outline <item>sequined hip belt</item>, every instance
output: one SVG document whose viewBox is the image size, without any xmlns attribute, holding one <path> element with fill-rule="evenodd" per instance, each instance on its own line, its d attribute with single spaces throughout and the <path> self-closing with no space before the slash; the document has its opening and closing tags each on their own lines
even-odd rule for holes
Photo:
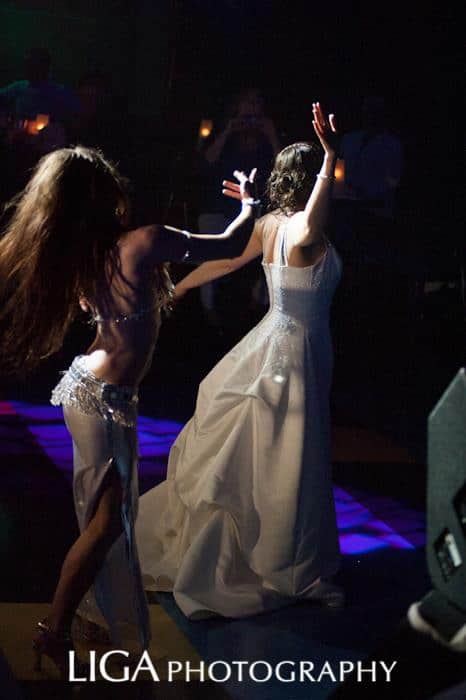
<svg viewBox="0 0 466 700">
<path fill-rule="evenodd" d="M 52 405 L 60 405 L 73 407 L 82 413 L 93 415 L 98 415 L 107 420 L 112 420 L 124 426 L 135 427 L 137 419 L 138 396 L 132 387 L 110 384 L 96 377 L 87 367 L 87 358 L 84 354 L 75 358 L 68 371 L 64 372 L 62 378 L 52 392 L 51 401 Z"/>
</svg>

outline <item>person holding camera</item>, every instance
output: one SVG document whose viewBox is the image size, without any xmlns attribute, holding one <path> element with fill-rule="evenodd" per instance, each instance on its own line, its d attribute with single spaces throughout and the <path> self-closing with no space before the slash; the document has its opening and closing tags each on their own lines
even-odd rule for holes
<svg viewBox="0 0 466 700">
<path fill-rule="evenodd" d="M 214 231 L 230 220 L 234 210 L 231 201 L 220 202 L 215 190 L 218 179 L 230 179 L 234 169 L 239 167 L 250 172 L 252 168 L 257 168 L 257 178 L 256 187 L 258 196 L 263 196 L 276 154 L 281 150 L 280 141 L 274 121 L 266 114 L 264 100 L 258 89 L 248 88 L 239 93 L 232 104 L 226 126 L 212 140 L 203 151 L 201 166 L 200 211 L 198 222 L 199 230 Z M 260 284 L 261 276 L 259 266 L 253 262 L 235 275 L 233 279 L 223 280 L 209 284 L 201 289 L 201 299 L 207 318 L 213 325 L 225 328 L 226 319 L 230 319 L 230 325 L 239 322 L 238 337 L 251 325 L 251 313 L 257 305 L 265 307 L 267 303 L 265 286 Z M 230 316 L 224 312 L 233 305 L 238 308 L 238 314 Z M 238 241 L 238 252 L 248 241 Z M 233 335 L 237 334 L 233 327 Z"/>
<path fill-rule="evenodd" d="M 275 125 L 272 119 L 266 115 L 264 101 L 258 89 L 247 89 L 239 94 L 233 104 L 232 113 L 224 128 L 205 151 L 205 160 L 211 165 L 227 160 L 231 148 L 241 158 L 253 158 L 259 173 L 259 165 L 262 160 L 268 161 L 266 170 L 270 171 L 273 159 L 280 149 L 280 143 Z M 261 175 L 265 182 L 268 176 L 268 171 Z"/>
</svg>

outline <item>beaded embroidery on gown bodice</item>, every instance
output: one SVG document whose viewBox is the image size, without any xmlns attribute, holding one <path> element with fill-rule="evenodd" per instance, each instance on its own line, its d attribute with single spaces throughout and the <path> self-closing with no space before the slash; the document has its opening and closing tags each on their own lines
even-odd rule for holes
<svg viewBox="0 0 466 700">
<path fill-rule="evenodd" d="M 314 265 L 301 268 L 287 266 L 285 228 L 279 228 L 280 263 L 263 262 L 270 298 L 270 309 L 264 318 L 219 362 L 200 384 L 195 414 L 180 433 L 170 452 L 167 480 L 141 497 L 136 533 L 145 585 L 149 590 L 172 590 L 177 604 L 189 618 L 211 613 L 240 618 L 289 603 L 291 598 L 304 597 L 317 578 L 332 576 L 338 568 L 339 549 L 330 472 L 329 395 L 332 371 L 332 347 L 329 326 L 330 304 L 341 274 L 341 262 L 333 246 L 327 242 L 324 256 Z"/>
</svg>

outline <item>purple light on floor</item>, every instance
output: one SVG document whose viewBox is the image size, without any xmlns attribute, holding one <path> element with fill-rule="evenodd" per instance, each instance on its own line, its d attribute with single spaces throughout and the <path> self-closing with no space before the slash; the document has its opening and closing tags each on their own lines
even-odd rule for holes
<svg viewBox="0 0 466 700">
<path fill-rule="evenodd" d="M 59 421 L 63 422 L 63 415 L 62 408 L 58 406 L 38 404 L 31 404 L 24 402 L 16 401 L 12 401 L 11 405 L 15 410 L 17 414 L 23 418 L 36 422 L 50 422 Z"/>
<path fill-rule="evenodd" d="M 340 512 L 341 502 L 336 497 L 336 507 L 338 528 L 340 533 L 340 546 L 343 554 L 358 554 L 390 546 L 394 548 L 410 549 L 414 548 L 410 542 L 397 533 L 386 523 L 376 518 L 370 510 L 354 500 L 351 514 L 346 507 Z"/>
<path fill-rule="evenodd" d="M 378 538 L 373 536 L 355 533 L 347 534 L 340 535 L 340 545 L 342 554 L 351 555 L 367 553 L 376 550 L 382 549 L 388 546 L 388 545 Z"/>
<path fill-rule="evenodd" d="M 420 514 L 409 510 L 390 499 L 377 499 L 360 491 L 357 497 L 366 502 L 378 503 L 378 517 L 367 507 L 341 487 L 335 486 L 334 491 L 341 550 L 344 555 L 354 555 L 367 553 L 385 548 L 408 549 L 423 545 L 425 540 L 423 518 Z M 62 408 L 49 405 L 38 405 L 21 402 L 0 402 L 0 416 L 4 416 L 5 425 L 0 426 L 7 439 L 2 442 L 3 454 L 44 452 L 58 469 L 66 472 L 71 479 L 72 467 L 72 450 L 71 439 L 63 421 Z M 140 455 L 140 475 L 146 489 L 165 478 L 169 450 L 183 426 L 179 423 L 164 419 L 155 419 L 141 415 L 138 421 L 138 432 Z M 19 426 L 11 425 L 11 417 L 16 415 L 21 419 L 31 439 L 24 439 L 24 430 L 19 430 Z"/>
<path fill-rule="evenodd" d="M 392 531 L 390 534 L 384 535 L 381 539 L 385 542 L 392 548 L 401 549 L 413 549 L 416 547 L 411 543 L 409 542 L 403 537 L 397 533 Z"/>
<path fill-rule="evenodd" d="M 30 404 L 22 402 L 10 402 L 8 416 L 15 413 L 26 421 L 28 431 L 37 445 L 51 460 L 57 468 L 68 472 L 72 472 L 72 445 L 70 436 L 63 421 L 62 408 L 49 405 Z M 141 415 L 138 420 L 138 432 L 139 450 L 142 463 L 141 472 L 152 471 L 148 466 L 148 458 L 162 458 L 166 462 L 171 447 L 182 427 L 180 423 L 164 419 L 157 420 Z M 156 470 L 160 480 L 160 466 Z"/>
<path fill-rule="evenodd" d="M 387 525 L 386 523 L 379 521 L 373 521 L 368 523 L 368 527 L 380 534 L 385 533 L 391 534 L 393 532 L 392 528 Z"/>
<path fill-rule="evenodd" d="M 354 501 L 353 504 L 358 508 L 353 508 L 351 513 L 340 510 L 341 506 L 341 502 L 337 504 L 337 512 L 338 530 L 345 530 L 360 526 L 366 526 L 367 522 L 372 516 L 367 510 Z"/>
<path fill-rule="evenodd" d="M 3 415 L 16 415 L 16 411 L 12 405 L 9 401 L 0 401 L 0 416 Z"/>
<path fill-rule="evenodd" d="M 369 508 L 359 502 L 340 487 L 335 487 L 337 522 L 340 535 L 340 545 L 342 554 L 353 555 L 390 547 L 398 549 L 414 549 L 414 544 L 392 528 L 388 523 L 377 518 Z M 393 509 L 393 501 L 389 504 Z"/>
</svg>

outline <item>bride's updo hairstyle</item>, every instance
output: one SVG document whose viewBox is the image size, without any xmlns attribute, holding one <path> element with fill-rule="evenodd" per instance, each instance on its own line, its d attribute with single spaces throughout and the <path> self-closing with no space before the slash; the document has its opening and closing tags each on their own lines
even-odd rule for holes
<svg viewBox="0 0 466 700">
<path fill-rule="evenodd" d="M 309 197 L 315 182 L 315 178 L 320 168 L 321 162 L 321 150 L 315 143 L 299 142 L 286 147 L 277 154 L 273 169 L 267 183 L 267 193 L 271 209 L 277 209 L 288 215 L 303 209 Z"/>
</svg>

